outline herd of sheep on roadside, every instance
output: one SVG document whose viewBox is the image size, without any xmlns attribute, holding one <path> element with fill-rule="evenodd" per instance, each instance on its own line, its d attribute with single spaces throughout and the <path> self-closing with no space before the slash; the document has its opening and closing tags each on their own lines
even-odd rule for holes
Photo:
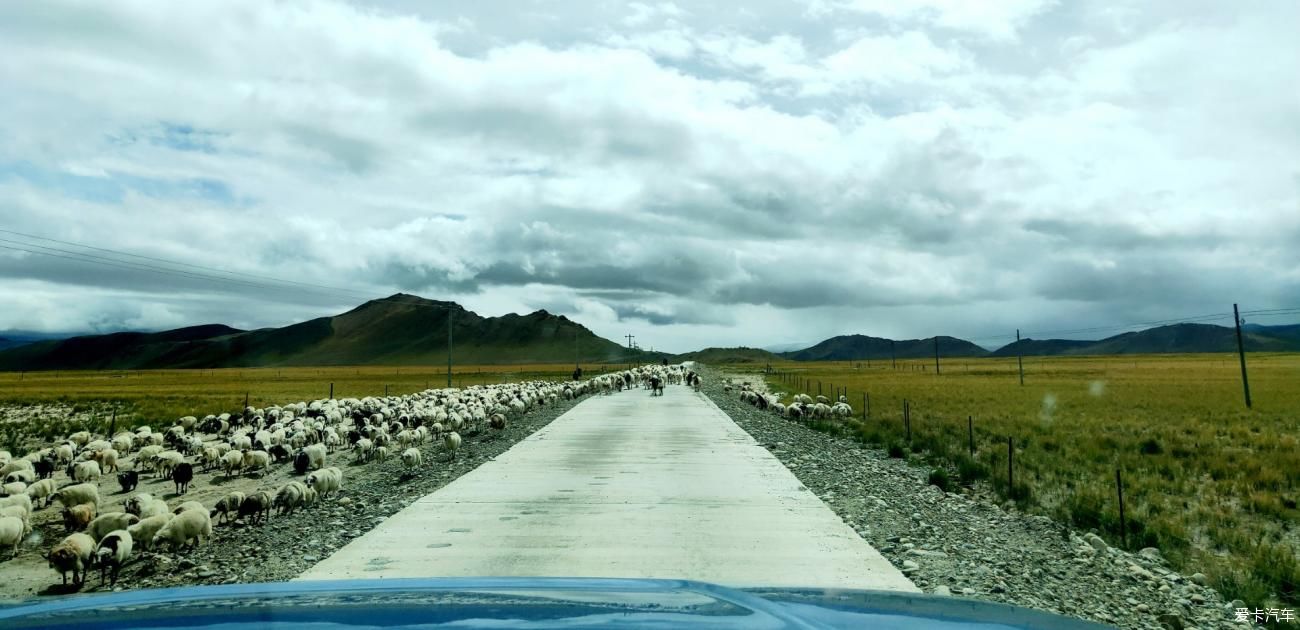
<svg viewBox="0 0 1300 630">
<path fill-rule="evenodd" d="M 841 395 L 838 401 L 833 403 L 829 398 L 819 395 L 814 397 L 806 394 L 795 394 L 791 403 L 787 406 L 779 402 L 785 395 L 781 393 L 760 393 L 753 390 L 749 382 L 742 382 L 738 385 L 734 384 L 730 378 L 724 384 L 724 392 L 730 392 L 738 389 L 740 399 L 762 410 L 769 410 L 777 414 L 795 421 L 804 421 L 824 419 L 847 419 L 854 414 L 853 408 L 848 404 L 845 396 Z"/>
<path fill-rule="evenodd" d="M 453 460 L 465 434 L 504 429 L 509 421 L 538 406 L 595 393 L 605 394 L 638 386 L 653 389 L 655 383 L 698 383 L 698 377 L 681 366 L 648 365 L 563 384 L 543 381 L 428 390 L 405 396 L 327 399 L 262 408 L 246 407 L 242 413 L 183 417 L 161 431 L 143 425 L 107 436 L 81 431 L 18 458 L 0 450 L 0 550 L 16 556 L 20 545 L 32 530 L 32 516 L 57 501 L 67 535 L 46 556 L 50 567 L 60 572 L 65 586 L 71 571 L 75 587 L 85 583 L 87 571 L 98 567 L 101 580 L 114 585 L 123 563 L 144 551 L 192 549 L 212 536 L 214 526 L 240 520 L 249 525 L 266 521 L 273 509 L 284 516 L 338 494 L 343 489 L 343 469 L 326 465 L 326 454 L 349 450 L 357 463 L 383 461 L 399 448 L 403 474 L 415 474 L 426 462 L 420 446 L 436 439 Z M 122 494 L 134 492 L 143 475 L 173 481 L 177 500 L 181 500 L 197 472 L 209 472 L 229 478 L 240 474 L 266 474 L 275 466 L 289 464 L 303 480 L 291 480 L 274 491 L 229 492 L 210 507 L 192 500 L 173 506 L 149 493 L 137 492 L 125 500 L 121 511 L 101 512 L 100 484 L 106 474 L 114 473 Z"/>
</svg>

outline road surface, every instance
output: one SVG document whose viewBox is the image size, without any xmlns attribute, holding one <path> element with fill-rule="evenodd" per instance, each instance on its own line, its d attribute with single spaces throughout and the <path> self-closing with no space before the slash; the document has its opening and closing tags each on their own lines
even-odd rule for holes
<svg viewBox="0 0 1300 630">
<path fill-rule="evenodd" d="M 915 592 L 919 590 L 802 484 L 796 477 L 703 395 L 683 386 L 668 386 L 664 396 L 654 398 L 645 390 L 592 396 L 506 452 L 406 507 L 302 574 L 298 580 L 358 578 L 516 576 L 611 577 L 692 579 L 734 587 L 781 586 L 876 589 Z"/>
</svg>

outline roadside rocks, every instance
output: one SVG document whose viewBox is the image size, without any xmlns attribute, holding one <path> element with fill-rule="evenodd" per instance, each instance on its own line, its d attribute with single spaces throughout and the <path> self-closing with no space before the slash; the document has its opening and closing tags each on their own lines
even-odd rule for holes
<svg viewBox="0 0 1300 630">
<path fill-rule="evenodd" d="M 1185 577 L 1170 569 L 1158 549 L 1148 548 L 1133 554 L 1112 547 L 1094 533 L 1066 531 L 1061 525 L 1041 515 L 1029 515 L 998 505 L 983 487 L 971 492 L 943 492 L 927 483 L 929 468 L 910 466 L 905 460 L 889 458 L 884 451 L 808 429 L 802 425 L 755 408 L 722 391 L 723 373 L 704 365 L 703 393 L 792 471 L 800 481 L 925 592 L 956 597 L 971 597 L 1048 611 L 1125 628 L 1239 628 L 1229 606 L 1200 573 Z M 735 380 L 761 381 L 761 375 L 748 374 Z"/>
</svg>

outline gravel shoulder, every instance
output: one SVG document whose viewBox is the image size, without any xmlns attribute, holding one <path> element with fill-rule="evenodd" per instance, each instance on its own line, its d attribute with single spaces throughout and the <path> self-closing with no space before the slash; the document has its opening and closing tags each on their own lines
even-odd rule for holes
<svg viewBox="0 0 1300 630">
<path fill-rule="evenodd" d="M 338 466 L 345 471 L 341 495 L 285 516 L 272 515 L 264 525 L 214 524 L 214 537 L 193 551 L 136 554 L 123 568 L 115 588 L 101 586 L 97 572 L 93 572 L 79 592 L 115 591 L 188 585 L 287 581 L 328 556 L 351 539 L 361 536 L 394 512 L 499 455 L 576 405 L 582 398 L 536 408 L 515 419 L 503 430 L 466 435 L 455 461 L 451 461 L 438 440 L 421 445 L 424 464 L 414 476 L 405 476 L 400 458 L 392 454 L 385 462 L 355 463 L 351 452 L 339 451 L 328 455 L 326 466 Z M 34 511 L 32 530 L 15 558 L 0 560 L 0 602 L 74 592 L 62 586 L 58 572 L 48 567 L 45 554 L 66 535 L 61 520 L 59 503 Z M 274 490 L 296 478 L 289 463 L 275 464 L 266 476 L 243 475 L 227 478 L 218 472 L 197 473 L 186 495 L 175 495 L 171 480 L 144 477 L 135 491 L 152 493 L 174 506 L 192 499 L 210 507 L 229 491 L 255 492 L 263 489 Z M 105 474 L 99 485 L 101 500 L 100 512 L 120 511 L 129 493 L 122 493 L 113 474 Z M 68 482 L 62 470 L 54 475 L 62 487 Z M 130 469 L 134 457 L 126 458 L 123 469 Z"/>
<path fill-rule="evenodd" d="M 1154 548 L 1135 554 L 1112 548 L 1092 534 L 1070 530 L 1045 517 L 1001 509 L 981 487 L 970 493 L 945 493 L 927 483 L 928 469 L 888 457 L 885 451 L 821 433 L 740 401 L 735 391 L 723 392 L 724 378 L 760 384 L 761 376 L 730 375 L 706 366 L 696 366 L 704 376 L 702 391 L 738 424 L 786 465 L 815 494 L 925 592 L 995 601 L 1130 628 L 1240 628 L 1249 624 L 1234 621 L 1233 603 L 1225 602 L 1216 591 L 1198 584 L 1203 575 L 1183 576 L 1172 570 Z"/>
</svg>

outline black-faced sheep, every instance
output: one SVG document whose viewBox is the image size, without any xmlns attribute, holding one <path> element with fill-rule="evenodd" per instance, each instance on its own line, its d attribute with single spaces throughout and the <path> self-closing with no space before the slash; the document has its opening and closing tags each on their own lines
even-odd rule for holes
<svg viewBox="0 0 1300 630">
<path fill-rule="evenodd" d="M 119 573 L 122 566 L 131 555 L 133 544 L 133 536 L 126 530 L 120 529 L 108 533 L 101 538 L 95 553 L 94 562 L 100 568 L 101 586 L 104 582 L 106 572 L 111 575 L 110 586 L 114 586 Z"/>
</svg>

